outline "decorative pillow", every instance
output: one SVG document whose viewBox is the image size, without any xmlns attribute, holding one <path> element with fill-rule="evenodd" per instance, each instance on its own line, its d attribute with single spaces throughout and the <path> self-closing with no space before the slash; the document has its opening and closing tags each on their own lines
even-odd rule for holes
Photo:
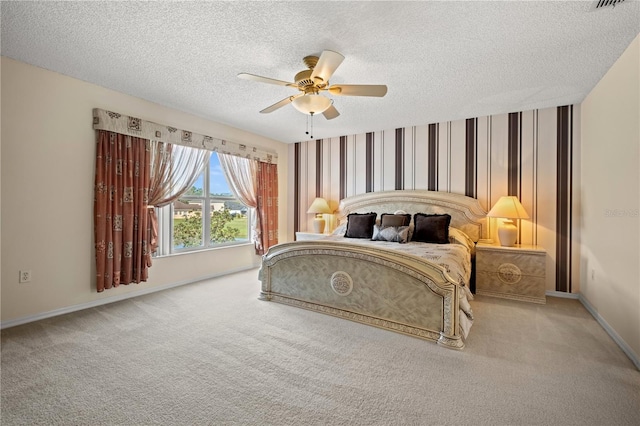
<svg viewBox="0 0 640 426">
<path fill-rule="evenodd" d="M 372 240 L 377 241 L 383 241 L 403 243 L 407 243 L 409 239 L 409 226 L 392 226 L 384 227 L 376 225 L 375 224 Z"/>
<path fill-rule="evenodd" d="M 411 214 L 392 214 L 382 213 L 381 218 L 380 227 L 386 227 L 391 226 L 396 227 L 405 226 L 409 226 L 411 219 Z"/>
<path fill-rule="evenodd" d="M 459 244 L 465 246 L 469 251 L 473 253 L 475 248 L 475 242 L 465 233 L 459 229 L 449 226 L 449 242 L 453 244 Z"/>
<path fill-rule="evenodd" d="M 346 231 L 346 224 L 341 224 L 330 234 L 333 235 L 344 235 Z"/>
<path fill-rule="evenodd" d="M 373 229 L 375 224 L 377 213 L 366 213 L 362 214 L 352 213 L 347 216 L 347 223 L 345 235 L 346 238 L 362 238 L 371 239 L 373 234 Z"/>
<path fill-rule="evenodd" d="M 432 214 L 416 213 L 414 216 L 414 231 L 412 237 L 412 241 L 442 244 L 449 244 L 449 228 L 451 217 L 449 214 Z"/>
</svg>

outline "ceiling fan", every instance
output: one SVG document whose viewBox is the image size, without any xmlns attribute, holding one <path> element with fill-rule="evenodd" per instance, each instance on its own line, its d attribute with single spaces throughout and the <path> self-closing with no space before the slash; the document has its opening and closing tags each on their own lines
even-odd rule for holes
<svg viewBox="0 0 640 426">
<path fill-rule="evenodd" d="M 342 84 L 330 85 L 329 80 L 335 71 L 345 58 L 339 53 L 325 49 L 320 56 L 307 56 L 302 59 L 308 69 L 299 72 L 295 75 L 293 83 L 246 73 L 239 73 L 238 78 L 277 85 L 286 86 L 298 89 L 300 93 L 286 98 L 260 111 L 260 113 L 270 113 L 282 107 L 291 103 L 296 109 L 305 114 L 312 115 L 322 113 L 328 121 L 341 115 L 333 105 L 333 100 L 319 94 L 325 91 L 332 95 L 339 96 L 360 96 L 383 97 L 387 92 L 387 85 L 358 85 Z"/>
</svg>

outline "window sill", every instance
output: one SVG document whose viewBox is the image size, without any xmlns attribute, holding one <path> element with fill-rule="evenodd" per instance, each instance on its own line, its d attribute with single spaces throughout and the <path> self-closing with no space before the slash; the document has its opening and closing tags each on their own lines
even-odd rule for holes
<svg viewBox="0 0 640 426">
<path fill-rule="evenodd" d="M 254 244 L 250 242 L 243 242 L 241 243 L 237 243 L 222 245 L 215 247 L 203 248 L 199 249 L 187 250 L 166 254 L 155 256 L 151 259 L 159 259 L 172 257 L 177 256 L 197 254 L 200 253 L 227 249 L 248 246 L 254 247 Z"/>
</svg>

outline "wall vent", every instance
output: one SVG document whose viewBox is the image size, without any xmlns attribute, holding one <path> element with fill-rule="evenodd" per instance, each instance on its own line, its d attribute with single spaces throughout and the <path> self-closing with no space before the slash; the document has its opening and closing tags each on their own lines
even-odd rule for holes
<svg viewBox="0 0 640 426">
<path fill-rule="evenodd" d="M 611 6 L 613 9 L 618 4 L 623 2 L 626 0 L 595 0 L 592 5 L 591 10 L 596 10 L 604 8 Z"/>
</svg>

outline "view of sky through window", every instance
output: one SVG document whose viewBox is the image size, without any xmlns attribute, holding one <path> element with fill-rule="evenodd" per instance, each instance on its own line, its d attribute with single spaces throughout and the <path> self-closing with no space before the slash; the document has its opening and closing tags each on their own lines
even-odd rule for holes
<svg viewBox="0 0 640 426">
<path fill-rule="evenodd" d="M 210 190 L 211 194 L 220 195 L 231 195 L 231 190 L 230 190 L 227 182 L 221 167 L 217 153 L 213 152 L 210 158 L 209 166 L 210 186 Z"/>
<path fill-rule="evenodd" d="M 232 195 L 219 162 L 217 153 L 213 152 L 210 158 L 209 165 L 209 169 L 210 183 L 209 181 L 210 193 L 213 195 Z M 203 186 L 204 172 L 197 179 L 193 186 L 197 189 L 202 190 Z"/>
</svg>

